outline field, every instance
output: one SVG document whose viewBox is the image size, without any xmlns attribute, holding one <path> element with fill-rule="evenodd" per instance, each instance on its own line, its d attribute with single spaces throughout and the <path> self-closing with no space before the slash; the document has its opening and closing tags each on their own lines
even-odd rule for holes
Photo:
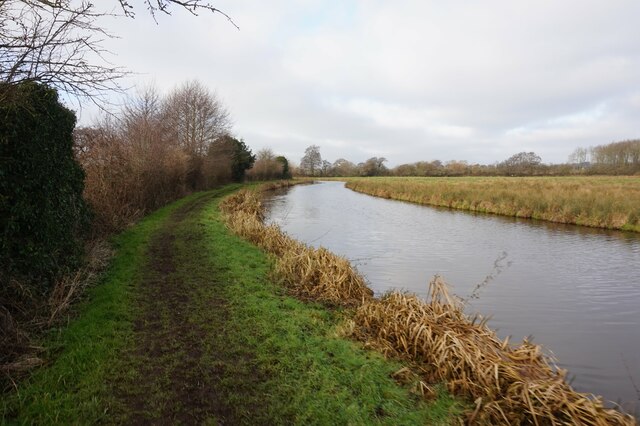
<svg viewBox="0 0 640 426">
<path fill-rule="evenodd" d="M 539 219 L 553 222 L 640 232 L 640 177 L 472 177 L 450 178 L 421 178 L 375 177 L 371 178 L 347 178 L 347 187 L 355 191 L 380 197 L 436 206 L 517 217 Z"/>
</svg>

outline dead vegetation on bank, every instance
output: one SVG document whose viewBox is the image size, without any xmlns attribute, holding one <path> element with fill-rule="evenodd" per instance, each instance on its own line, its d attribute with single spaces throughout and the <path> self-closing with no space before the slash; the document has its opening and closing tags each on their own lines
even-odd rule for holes
<svg viewBox="0 0 640 426">
<path fill-rule="evenodd" d="M 481 424 L 536 424 L 634 425 L 634 419 L 617 411 L 605 408 L 601 400 L 591 395 L 575 392 L 566 381 L 565 372 L 552 367 L 539 346 L 526 341 L 519 345 L 510 345 L 507 340 L 502 340 L 479 318 L 470 318 L 464 315 L 462 302 L 450 296 L 442 279 L 437 276 L 430 284 L 430 298 L 427 302 L 414 295 L 393 292 L 359 307 L 353 319 L 353 336 L 381 350 L 385 353 L 415 362 L 421 367 L 427 382 L 444 382 L 453 394 L 463 396 L 475 402 L 476 409 L 468 418 L 469 422 L 475 421 Z"/>
<path fill-rule="evenodd" d="M 277 226 L 264 224 L 259 192 L 243 190 L 227 198 L 221 205 L 227 225 L 232 231 L 276 256 L 276 274 L 291 291 L 300 297 L 334 305 L 356 306 L 355 314 L 346 328 L 351 336 L 389 355 L 407 360 L 419 368 L 427 382 L 444 382 L 451 392 L 475 402 L 474 410 L 468 414 L 467 422 L 480 424 L 585 425 L 636 425 L 634 418 L 615 410 L 606 408 L 599 397 L 574 391 L 565 380 L 565 372 L 554 369 L 539 346 L 525 341 L 517 346 L 500 339 L 480 318 L 470 318 L 464 314 L 462 303 L 450 296 L 443 281 L 437 277 L 430 284 L 431 300 L 425 301 L 414 295 L 392 292 L 379 298 L 372 298 L 372 292 L 347 260 L 322 248 L 316 249 L 294 240 L 283 233 Z"/>
<path fill-rule="evenodd" d="M 617 229 L 640 232 L 640 179 L 633 177 L 584 176 L 580 177 L 471 177 L 449 178 L 407 178 L 393 177 L 371 178 L 349 178 L 346 185 L 349 189 L 374 196 L 427 205 L 514 217 L 539 219 L 551 222 L 610 229 Z"/>
<path fill-rule="evenodd" d="M 86 262 L 83 267 L 59 277 L 54 283 L 50 292 L 43 294 L 37 293 L 29 286 L 17 280 L 9 280 L 0 297 L 0 359 L 0 393 L 17 386 L 16 381 L 30 372 L 33 368 L 45 364 L 41 356 L 44 348 L 35 344 L 34 336 L 40 336 L 52 326 L 64 322 L 72 311 L 71 307 L 86 295 L 86 288 L 94 284 L 114 253 L 111 247 L 105 240 L 96 240 L 86 244 Z"/>
<path fill-rule="evenodd" d="M 263 222 L 263 216 L 259 193 L 254 191 L 243 190 L 223 200 L 220 207 L 225 215 L 226 223 L 234 232 L 268 252 L 276 256 L 276 273 L 279 278 L 293 293 L 300 297 L 334 305 L 357 306 L 372 298 L 373 293 L 366 285 L 363 277 L 354 270 L 347 259 L 336 255 L 323 248 L 316 249 L 290 238 L 274 225 L 267 226 Z"/>
</svg>

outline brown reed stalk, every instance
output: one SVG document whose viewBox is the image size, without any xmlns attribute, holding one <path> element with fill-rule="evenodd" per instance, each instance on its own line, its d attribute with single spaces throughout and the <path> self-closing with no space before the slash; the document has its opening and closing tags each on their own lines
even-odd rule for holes
<svg viewBox="0 0 640 426">
<path fill-rule="evenodd" d="M 430 301 L 425 301 L 412 294 L 391 292 L 378 299 L 373 299 L 359 308 L 354 317 L 353 337 L 365 342 L 372 342 L 386 353 L 418 363 L 423 369 L 427 382 L 445 382 L 451 392 L 480 402 L 482 409 L 475 411 L 474 421 L 483 424 L 536 424 L 634 425 L 635 421 L 632 417 L 605 407 L 601 399 L 592 395 L 576 392 L 566 381 L 566 373 L 552 367 L 539 346 L 526 341 L 517 346 L 509 345 L 507 341 L 499 339 L 484 321 L 467 317 L 463 311 L 463 304 L 452 297 L 440 276 L 430 282 Z"/>
<path fill-rule="evenodd" d="M 348 260 L 334 254 L 323 248 L 313 248 L 290 238 L 274 225 L 267 226 L 263 222 L 263 211 L 258 191 L 242 190 L 224 200 L 220 206 L 228 226 L 237 234 L 276 256 L 275 271 L 280 280 L 299 297 L 333 305 L 358 306 L 372 297 L 373 292 L 367 287 L 363 278 L 351 266 Z"/>
</svg>

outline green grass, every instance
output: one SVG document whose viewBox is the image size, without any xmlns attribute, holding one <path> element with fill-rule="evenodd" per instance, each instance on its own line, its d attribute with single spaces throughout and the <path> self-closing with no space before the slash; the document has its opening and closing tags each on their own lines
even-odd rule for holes
<svg viewBox="0 0 640 426">
<path fill-rule="evenodd" d="M 221 223 L 215 205 L 206 211 L 210 220 L 206 224 L 212 249 L 208 251 L 214 264 L 227 266 L 221 273 L 225 281 L 231 283 L 225 290 L 231 309 L 232 327 L 230 335 L 236 340 L 230 346 L 255 348 L 255 355 L 267 379 L 255 395 L 267 399 L 268 411 L 265 415 L 264 422 L 275 420 L 279 423 L 316 424 L 421 424 L 448 423 L 460 410 L 460 405 L 442 391 L 435 403 L 427 404 L 390 379 L 390 374 L 401 368 L 400 364 L 386 360 L 379 354 L 362 349 L 355 343 L 336 337 L 336 330 L 347 313 L 339 310 L 328 310 L 320 305 L 306 304 L 285 295 L 282 289 L 268 280 L 271 263 L 259 249 L 229 234 Z"/>
<path fill-rule="evenodd" d="M 188 320 L 208 333 L 202 344 L 204 364 L 219 368 L 216 398 L 243 424 L 449 424 L 462 410 L 462 404 L 440 390 L 435 401 L 427 402 L 393 380 L 390 375 L 402 366 L 337 336 L 337 329 L 350 312 L 304 303 L 287 295 L 270 277 L 272 262 L 264 252 L 230 233 L 220 221 L 216 199 L 202 211 L 188 218 L 176 231 L 177 278 L 196 282 L 206 277 L 212 285 L 197 285 Z M 117 380 L 123 379 L 133 394 L 145 390 L 134 388 L 142 378 L 130 356 L 134 341 L 133 322 L 139 313 L 136 284 L 141 280 L 148 262 L 147 248 L 154 234 L 160 231 L 172 213 L 199 195 L 195 194 L 158 211 L 114 239 L 117 254 L 100 284 L 91 290 L 87 300 L 67 327 L 52 330 L 45 342 L 47 365 L 20 384 L 17 391 L 3 396 L 0 406 L 2 423 L 17 424 L 66 424 L 127 421 L 126 404 L 117 400 Z M 158 415 L 166 398 L 171 398 L 159 389 L 147 395 L 151 419 Z M 177 350 L 162 361 L 179 365 L 181 350 Z M 211 309 L 213 299 L 224 309 Z M 196 365 L 188 374 L 199 377 Z M 220 196 L 237 187 L 220 190 Z"/>
<path fill-rule="evenodd" d="M 104 277 L 99 284 L 90 290 L 86 301 L 77 310 L 77 316 L 67 326 L 51 330 L 42 345 L 46 349 L 44 357 L 50 365 L 39 369 L 27 379 L 19 384 L 17 391 L 3 396 L 0 406 L 0 419 L 5 423 L 32 424 L 53 424 L 76 423 L 81 419 L 81 423 L 93 423 L 105 418 L 105 399 L 109 392 L 107 381 L 113 372 L 114 360 L 125 346 L 130 344 L 134 308 L 131 304 L 131 295 L 137 278 L 146 259 L 145 250 L 149 239 L 171 212 L 188 200 L 187 198 L 157 211 L 113 240 L 117 253 Z"/>
</svg>

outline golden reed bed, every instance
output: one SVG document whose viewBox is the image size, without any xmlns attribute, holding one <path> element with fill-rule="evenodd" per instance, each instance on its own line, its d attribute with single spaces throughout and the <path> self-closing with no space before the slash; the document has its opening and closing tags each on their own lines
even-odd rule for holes
<svg viewBox="0 0 640 426">
<path fill-rule="evenodd" d="M 371 178 L 347 178 L 347 187 L 355 191 L 375 196 L 421 204 L 516 217 L 538 219 L 552 222 L 640 232 L 640 176 L 626 177 L 584 176 L 580 177 L 470 177 L 448 178 L 387 177 Z"/>
<path fill-rule="evenodd" d="M 430 283 L 430 299 L 426 301 L 410 294 L 395 292 L 376 298 L 347 260 L 322 248 L 315 249 L 290 238 L 276 226 L 264 224 L 260 196 L 256 191 L 243 190 L 223 200 L 221 206 L 227 225 L 234 232 L 274 255 L 276 275 L 298 297 L 335 305 L 354 307 L 354 313 L 346 328 L 351 336 L 392 356 L 407 360 L 421 370 L 424 380 L 433 383 L 444 382 L 452 393 L 474 401 L 474 409 L 469 412 L 465 421 L 469 424 L 594 425 L 636 425 L 635 418 L 615 410 L 605 408 L 601 399 L 589 394 L 576 392 L 566 382 L 564 372 L 553 368 L 538 346 L 525 341 L 517 346 L 498 338 L 485 322 L 465 315 L 462 302 L 450 296 L 443 281 L 437 277 Z"/>
</svg>

